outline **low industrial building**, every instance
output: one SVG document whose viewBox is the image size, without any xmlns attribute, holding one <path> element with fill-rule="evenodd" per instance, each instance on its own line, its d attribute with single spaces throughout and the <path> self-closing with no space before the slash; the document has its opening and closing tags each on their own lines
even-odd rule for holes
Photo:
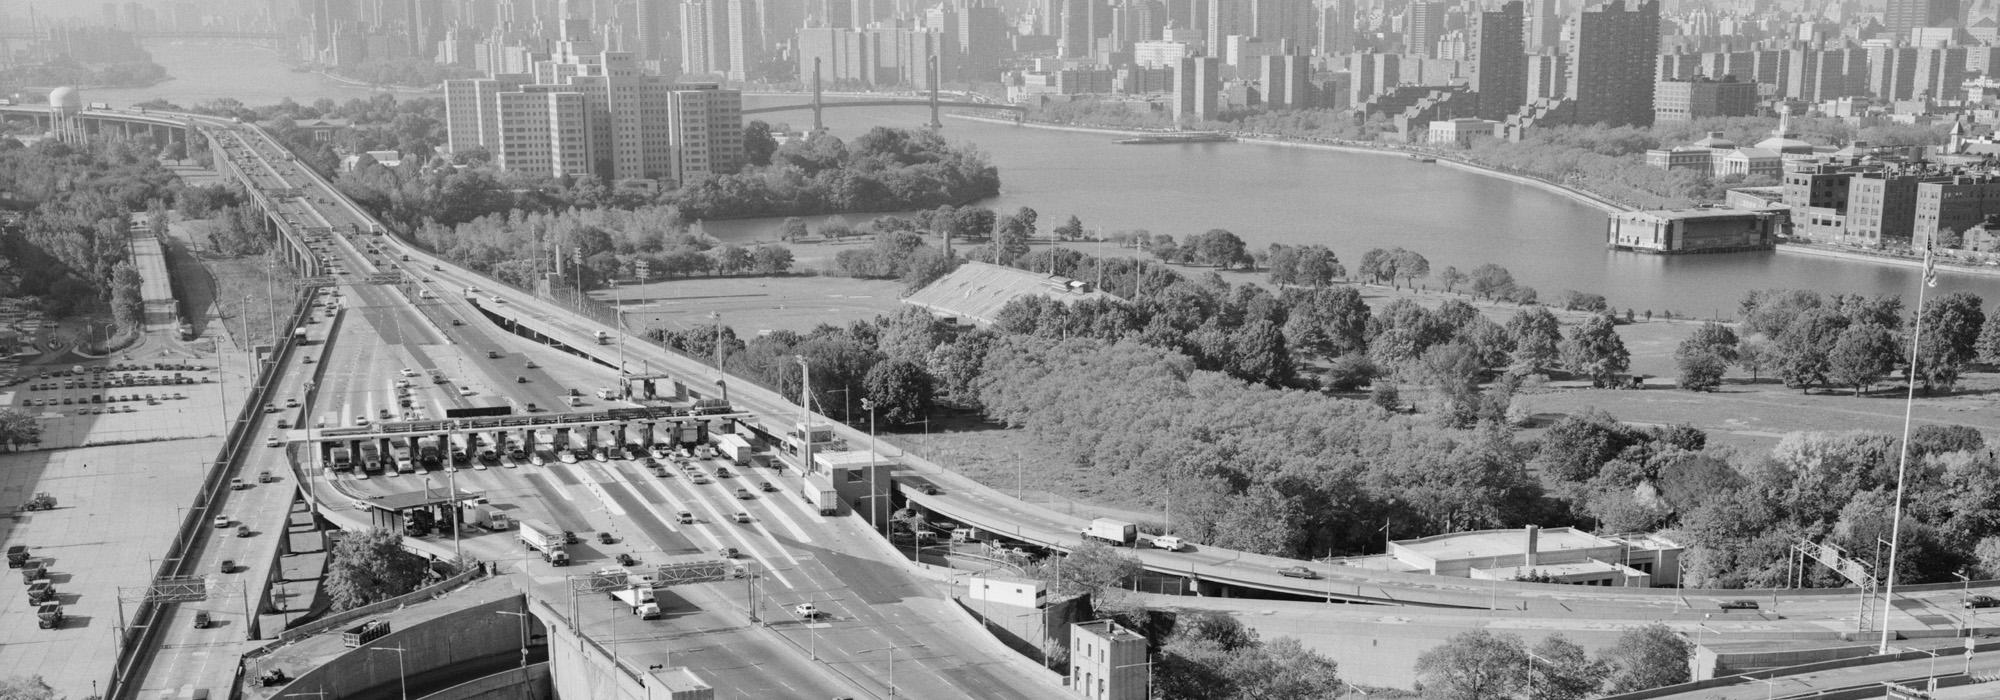
<svg viewBox="0 0 2000 700">
<path fill-rule="evenodd" d="M 1607 227 L 1607 246 L 1614 249 L 1663 254 L 1728 252 L 1769 249 L 1774 247 L 1783 219 L 1775 212 L 1711 208 L 1699 209 L 1637 211 L 1616 213 L 1609 217 Z"/>
<path fill-rule="evenodd" d="M 1070 668 L 1069 685 L 1076 697 L 1098 700 L 1143 700 L 1149 696 L 1151 671 L 1146 637 L 1109 619 L 1071 624 Z"/>
<path fill-rule="evenodd" d="M 1579 585 L 1639 587 L 1676 585 L 1679 581 L 1679 561 L 1683 546 L 1655 534 L 1601 536 L 1567 527 L 1545 529 L 1532 525 L 1524 528 L 1465 532 L 1392 542 L 1387 554 L 1339 559 L 1333 563 L 1367 569 L 1489 580 L 1536 580 Z"/>
</svg>

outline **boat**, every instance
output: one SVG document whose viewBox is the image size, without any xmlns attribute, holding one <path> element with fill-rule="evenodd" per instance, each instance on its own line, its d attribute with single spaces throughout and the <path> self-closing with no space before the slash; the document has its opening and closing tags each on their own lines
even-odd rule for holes
<svg viewBox="0 0 2000 700">
<path fill-rule="evenodd" d="M 1421 163 L 1434 163 L 1438 160 L 1434 157 L 1418 154 L 1410 154 L 1408 157 L 1412 160 Z"/>
<path fill-rule="evenodd" d="M 1234 137 L 1222 133 L 1212 132 L 1174 132 L 1172 133 L 1150 134 L 1115 140 L 1116 144 L 1134 145 L 1145 144 L 1170 144 L 1191 143 L 1234 142 Z"/>
</svg>

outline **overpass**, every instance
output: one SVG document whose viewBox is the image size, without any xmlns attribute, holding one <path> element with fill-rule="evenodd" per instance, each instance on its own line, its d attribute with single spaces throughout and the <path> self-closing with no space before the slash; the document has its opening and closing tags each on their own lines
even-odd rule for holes
<svg viewBox="0 0 2000 700">
<path fill-rule="evenodd" d="M 151 111 L 141 108 L 124 109 L 86 108 L 76 114 L 77 122 L 88 136 L 116 136 L 128 139 L 147 134 L 158 144 L 177 143 L 187 144 L 188 130 L 192 128 L 195 115 Z M 0 105 L 0 119 L 15 121 L 29 121 L 44 132 L 54 132 L 56 118 L 46 104 L 28 105 Z"/>
</svg>

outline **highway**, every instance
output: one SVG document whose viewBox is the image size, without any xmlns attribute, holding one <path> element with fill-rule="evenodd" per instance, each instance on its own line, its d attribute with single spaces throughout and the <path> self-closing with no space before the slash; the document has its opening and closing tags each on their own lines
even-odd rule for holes
<svg viewBox="0 0 2000 700">
<path fill-rule="evenodd" d="M 720 687 L 765 687 L 776 672 L 790 688 L 847 682 L 886 691 L 885 656 L 903 654 L 895 682 L 940 696 L 1045 697 L 1055 690 L 1045 679 L 1020 679 L 997 644 L 955 616 L 934 586 L 894 564 L 886 544 L 855 519 L 824 519 L 802 505 L 795 472 L 765 472 L 698 486 L 683 474 L 659 478 L 628 460 L 593 463 L 507 466 L 365 480 L 307 469 L 314 488 L 358 498 L 450 486 L 482 493 L 520 517 L 544 519 L 583 535 L 609 533 L 612 545 L 577 545 L 580 568 L 564 571 L 527 558 L 509 533 L 467 534 L 456 546 L 479 560 L 503 561 L 545 586 L 625 552 L 643 560 L 708 554 L 730 546 L 765 573 L 756 607 L 768 614 L 798 602 L 813 602 L 834 615 L 819 623 L 782 620 L 766 628 L 794 651 L 765 665 L 709 669 Z M 267 139 L 254 136 L 259 187 L 300 190 L 304 197 L 279 203 L 280 215 L 303 227 L 335 231 L 324 246 L 341 282 L 324 300 L 337 306 L 341 327 L 313 364 L 287 367 L 287 382 L 300 386 L 315 371 L 320 380 L 311 402 L 312 422 L 341 427 L 383 417 L 432 418 L 476 395 L 558 407 L 567 388 L 588 390 L 611 381 L 608 368 L 506 332 L 487 316 L 515 319 L 609 364 L 615 348 L 596 344 L 595 333 L 609 329 L 529 294 L 505 288 L 391 238 L 367 235 L 376 225 L 319 178 L 292 163 Z M 1497 583 L 1312 565 L 1321 579 L 1280 578 L 1274 570 L 1299 562 L 1210 548 L 1184 552 L 1135 550 L 1149 569 L 1300 597 L 1515 610 L 1559 620 L 1581 618 L 1694 619 L 1717 612 L 1721 601 L 1748 598 L 1765 602 L 1759 614 L 1853 630 L 1854 591 L 1685 591 Z M 906 489 L 903 497 L 943 516 L 995 533 L 1061 549 L 1072 545 L 1084 519 L 1031 507 L 921 460 L 907 459 L 903 482 L 918 478 L 944 486 L 939 496 Z M 1905 588 L 1891 625 L 1901 629 L 1950 627 L 1966 619 L 1956 585 Z M 774 425 L 790 425 L 797 410 L 790 402 L 738 379 L 730 382 L 732 403 Z M 621 352 L 676 376 L 713 376 L 712 369 L 641 343 L 627 343 Z M 720 583 L 686 596 L 690 609 L 718 616 L 731 599 Z M 393 388 L 406 368 L 419 377 L 444 377 L 445 383 L 414 382 L 412 407 L 402 408 Z M 191 626 L 176 621 L 161 652 L 196 648 Z M 365 275 L 401 270 L 403 284 L 366 284 Z M 761 481 L 777 489 L 738 499 L 734 487 Z M 209 673 L 172 671 L 147 689 Z M 202 552 L 219 559 L 232 545 L 217 536 Z M 636 633 L 673 649 L 676 637 L 665 631 Z M 862 444 L 867 435 L 839 426 L 849 444 Z M 691 526 L 674 521 L 682 509 L 698 514 Z M 698 461 L 697 468 L 712 476 L 721 463 Z M 751 634 L 739 609 L 734 633 Z M 1974 590 L 1995 591 L 1995 582 L 1979 582 Z M 623 641 L 630 629 L 606 632 Z M 752 522 L 732 522 L 741 510 Z"/>
<path fill-rule="evenodd" d="M 797 479 L 774 472 L 717 478 L 723 462 L 690 460 L 712 483 L 696 485 L 688 472 L 661 478 L 627 459 L 537 466 L 504 459 L 502 465 L 360 479 L 351 473 L 314 469 L 317 458 L 301 443 L 293 445 L 311 488 L 328 502 L 451 487 L 483 494 L 516 519 L 544 519 L 584 538 L 571 548 L 578 565 L 564 569 L 525 556 L 513 533 L 462 529 L 459 541 L 433 535 L 426 550 L 454 551 L 528 574 L 539 590 L 628 554 L 643 562 L 715 555 L 729 547 L 759 572 L 755 610 L 745 610 L 743 582 L 701 584 L 675 589 L 668 617 L 659 621 L 636 621 L 600 595 L 577 603 L 590 634 L 640 659 L 655 656 L 693 665 L 710 683 L 758 695 L 889 693 L 888 655 L 896 655 L 895 684 L 904 694 L 935 697 L 1036 698 L 1057 695 L 1060 686 L 1018 671 L 1022 662 L 953 610 L 934 586 L 893 566 L 894 552 L 857 520 L 823 518 L 803 503 Z M 320 293 L 309 333 L 316 339 L 338 322 L 338 335 L 304 347 L 287 369 L 280 400 L 307 397 L 305 419 L 315 429 L 378 421 L 440 419 L 444 409 L 491 397 L 547 408 L 565 407 L 564 393 L 610 384 L 609 369 L 507 332 L 488 320 L 455 283 L 427 263 L 405 261 L 346 200 L 247 129 L 222 129 L 243 172 L 267 192 L 296 191 L 299 196 L 275 198 L 280 217 L 310 239 L 337 284 Z M 195 630 L 183 620 L 195 606 L 183 605 L 148 671 L 142 689 L 174 687 L 184 683 L 225 686 L 236 655 L 203 641 L 216 630 Z M 205 557 L 222 558 L 253 539 L 216 536 L 203 549 Z M 308 430 L 258 425 L 256 434 L 303 441 Z M 810 622 L 791 615 L 789 607 L 809 601 L 828 614 Z M 270 449 L 268 459 L 245 463 L 245 473 L 282 463 L 285 450 Z M 284 511 L 278 503 L 259 527 L 276 529 Z M 410 407 L 401 406 L 395 384 L 409 379 Z M 580 410 L 630 404 L 585 398 Z M 388 272 L 402 272 L 403 284 L 370 284 Z M 263 420 L 298 415 L 281 402 Z M 697 515 L 693 525 L 676 522 L 683 509 Z M 752 611 L 770 624 L 749 624 Z"/>
</svg>

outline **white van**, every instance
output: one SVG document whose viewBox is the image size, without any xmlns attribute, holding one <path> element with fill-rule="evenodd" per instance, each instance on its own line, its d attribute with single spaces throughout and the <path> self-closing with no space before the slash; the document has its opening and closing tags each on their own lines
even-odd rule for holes
<svg viewBox="0 0 2000 700">
<path fill-rule="evenodd" d="M 1155 536 L 1151 541 L 1153 547 L 1169 551 L 1179 551 L 1185 547 L 1185 543 L 1182 538 L 1175 536 L 1163 536 Z"/>
</svg>

